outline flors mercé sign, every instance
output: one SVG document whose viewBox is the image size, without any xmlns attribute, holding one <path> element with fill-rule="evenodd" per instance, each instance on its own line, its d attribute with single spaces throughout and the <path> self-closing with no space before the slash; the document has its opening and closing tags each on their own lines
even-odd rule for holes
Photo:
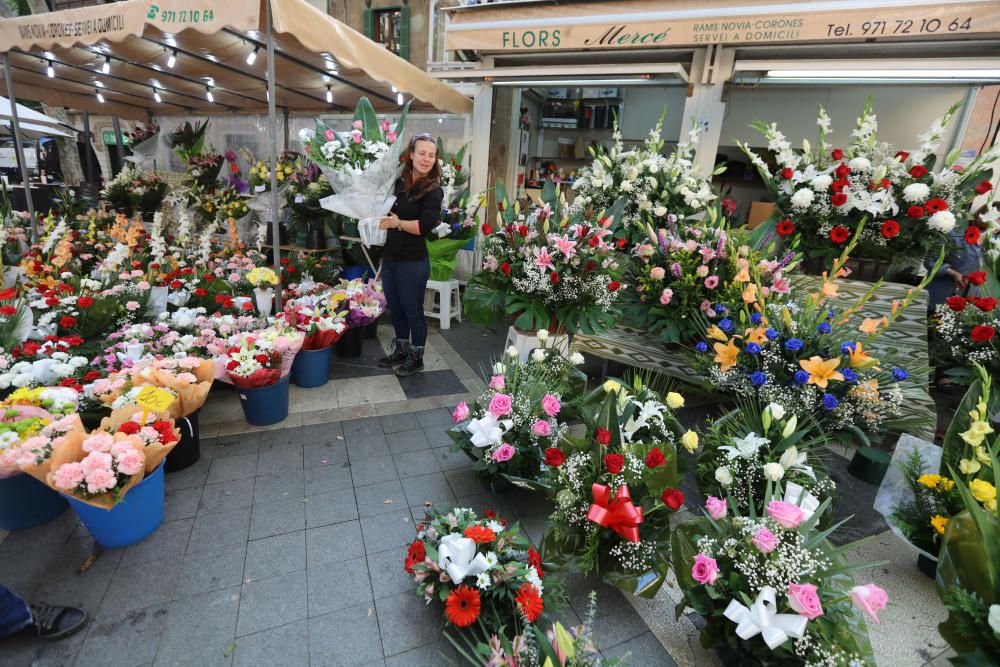
<svg viewBox="0 0 1000 667">
<path fill-rule="evenodd" d="M 449 22 L 446 37 L 446 48 L 450 50 L 476 50 L 488 52 L 649 48 L 706 44 L 768 43 L 853 40 L 877 38 L 907 39 L 939 36 L 954 37 L 975 33 L 1000 32 L 1000 3 L 881 8 L 817 13 L 791 13 L 763 16 L 712 17 L 703 19 L 623 21 L 595 24 L 574 23 L 572 18 L 561 20 L 540 16 L 535 20 L 509 19 L 494 9 L 489 21 L 480 21 L 474 12 L 456 13 Z"/>
</svg>

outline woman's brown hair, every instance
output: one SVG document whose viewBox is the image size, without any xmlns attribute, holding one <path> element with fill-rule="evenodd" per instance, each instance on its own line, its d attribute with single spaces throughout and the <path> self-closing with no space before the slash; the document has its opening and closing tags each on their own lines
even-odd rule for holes
<svg viewBox="0 0 1000 667">
<path fill-rule="evenodd" d="M 412 153 L 418 141 L 426 141 L 438 146 L 431 134 L 416 134 L 411 140 L 403 157 L 404 165 L 402 176 L 403 192 L 410 193 L 412 198 L 418 199 L 436 188 L 440 187 L 440 179 L 441 175 L 440 164 L 437 159 L 427 176 L 414 183 L 414 177 Z"/>
</svg>

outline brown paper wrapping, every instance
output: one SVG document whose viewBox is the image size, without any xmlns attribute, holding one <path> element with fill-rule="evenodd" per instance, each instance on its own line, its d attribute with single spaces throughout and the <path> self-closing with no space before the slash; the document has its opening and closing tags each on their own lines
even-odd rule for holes
<svg viewBox="0 0 1000 667">
<path fill-rule="evenodd" d="M 48 474 L 51 469 L 51 457 L 38 465 L 22 466 L 21 471 L 32 476 L 39 481 L 45 484 L 48 484 L 47 480 Z M 74 428 L 67 433 L 66 437 L 75 432 L 80 432 L 86 434 L 85 428 L 81 421 L 78 413 L 74 413 L 72 416 L 75 421 Z M 53 447 L 53 456 L 57 448 Z"/>
<path fill-rule="evenodd" d="M 177 426 L 173 424 L 173 430 L 176 440 L 168 445 L 158 443 L 144 447 L 146 465 L 145 470 L 146 474 L 153 472 L 160 464 L 167 455 L 179 442 L 181 434 Z M 137 411 L 141 413 L 144 408 L 134 405 L 127 405 L 114 410 L 110 416 L 102 419 L 100 430 L 114 434 L 120 426 L 127 421 L 130 421 Z M 173 422 L 175 418 L 156 413 L 152 414 L 157 414 L 158 418 Z"/>
<path fill-rule="evenodd" d="M 200 381 L 194 384 L 178 381 L 173 372 L 149 367 L 143 372 L 136 373 L 131 376 L 134 386 L 150 385 L 170 389 L 179 395 L 166 412 L 161 414 L 166 418 L 177 419 L 188 416 L 200 408 L 206 400 L 215 376 L 215 362 L 211 360 L 204 360 L 201 364 L 190 372 Z"/>
<path fill-rule="evenodd" d="M 76 500 L 92 506 L 107 510 L 112 509 L 117 503 L 116 499 L 110 492 L 91 498 L 85 498 L 75 493 L 69 493 L 54 486 L 54 471 L 63 464 L 82 461 L 87 454 L 82 447 L 82 443 L 91 433 L 75 431 L 66 436 L 63 442 L 53 453 L 49 460 L 50 468 L 45 481 L 48 486 L 61 494 L 71 496 Z M 119 497 L 123 498 L 127 492 L 144 478 L 144 472 L 139 472 L 131 477 L 121 492 Z M 114 436 L 116 441 L 130 438 L 122 433 Z"/>
</svg>

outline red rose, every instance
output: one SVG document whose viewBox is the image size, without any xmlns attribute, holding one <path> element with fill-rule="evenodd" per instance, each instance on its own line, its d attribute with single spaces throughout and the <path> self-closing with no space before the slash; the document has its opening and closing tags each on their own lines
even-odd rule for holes
<svg viewBox="0 0 1000 667">
<path fill-rule="evenodd" d="M 903 151 L 898 151 L 895 156 L 900 162 L 905 162 L 909 157 L 909 152 Z"/>
<path fill-rule="evenodd" d="M 66 378 L 60 381 L 58 386 L 71 388 L 78 392 L 82 393 L 83 389 L 82 385 L 77 382 L 74 378 Z"/>
<path fill-rule="evenodd" d="M 984 194 L 991 190 L 993 187 L 992 183 L 988 180 L 984 180 L 975 187 L 975 192 L 980 195 Z"/>
<path fill-rule="evenodd" d="M 484 223 L 481 227 L 482 232 L 485 236 L 489 236 L 493 233 L 493 229 L 488 223 Z"/>
<path fill-rule="evenodd" d="M 214 281 L 215 277 L 212 273 L 207 273 L 202 276 L 202 280 L 207 282 L 211 282 Z"/>
<path fill-rule="evenodd" d="M 15 307 L 11 306 L 4 306 L 0 308 L 0 315 L 9 316 L 14 315 L 17 311 Z"/>
<path fill-rule="evenodd" d="M 900 225 L 894 220 L 888 220 L 881 225 L 881 232 L 883 237 L 888 239 L 895 238 L 900 232 Z"/>
<path fill-rule="evenodd" d="M 619 238 L 616 242 L 617 247 L 618 249 L 622 249 L 627 243 L 627 239 L 625 238 Z"/>
<path fill-rule="evenodd" d="M 649 468 L 655 468 L 665 464 L 665 458 L 662 452 L 659 448 L 654 447 L 647 455 L 645 459 L 645 465 Z"/>
<path fill-rule="evenodd" d="M 847 195 L 841 192 L 831 195 L 831 204 L 836 207 L 840 207 L 847 203 L 848 199 Z"/>
<path fill-rule="evenodd" d="M 597 262 L 594 260 L 588 260 L 586 264 L 585 265 L 585 271 L 589 272 L 595 270 L 597 267 Z"/>
<path fill-rule="evenodd" d="M 839 193 L 849 186 L 849 181 L 842 179 L 837 179 L 832 182 L 830 186 L 830 190 L 835 193 Z"/>
<path fill-rule="evenodd" d="M 500 267 L 501 272 L 505 275 L 510 275 L 511 271 L 511 265 L 507 262 L 503 262 Z"/>
<path fill-rule="evenodd" d="M 550 279 L 550 283 L 554 285 L 558 283 L 559 281 L 559 277 L 557 272 L 553 271 L 550 275 L 549 277 Z"/>
<path fill-rule="evenodd" d="M 966 306 L 966 302 L 964 298 L 960 296 L 953 296 L 946 299 L 945 302 L 950 309 L 956 312 L 960 312 L 964 310 Z"/>
<path fill-rule="evenodd" d="M 195 297 L 196 296 L 205 296 L 207 293 L 205 289 L 199 287 L 194 290 Z"/>
<path fill-rule="evenodd" d="M 967 275 L 966 278 L 970 284 L 976 286 L 980 286 L 984 284 L 986 280 L 986 274 L 983 270 L 979 272 L 974 272 Z"/>
<path fill-rule="evenodd" d="M 89 371 L 81 380 L 88 383 L 93 382 L 102 377 L 102 373 L 98 371 Z"/>
<path fill-rule="evenodd" d="M 134 260 L 130 263 L 133 269 L 137 269 L 141 268 L 142 264 L 138 260 Z"/>
<path fill-rule="evenodd" d="M 922 206 L 910 206 L 907 211 L 907 215 L 912 218 L 919 219 L 924 218 L 925 211 Z"/>
<path fill-rule="evenodd" d="M 179 289 L 183 286 L 183 282 L 179 280 L 174 280 L 169 285 L 171 289 Z"/>
<path fill-rule="evenodd" d="M 846 227 L 840 226 L 835 226 L 830 232 L 830 238 L 834 243 L 841 244 L 846 242 L 850 236 L 850 232 Z"/>
<path fill-rule="evenodd" d="M 845 179 L 851 172 L 850 167 L 845 164 L 841 163 L 836 168 L 834 172 L 839 179 Z"/>
<path fill-rule="evenodd" d="M 557 448 L 553 447 L 547 449 L 545 452 L 545 462 L 547 466 L 554 467 L 559 467 L 565 462 L 566 456 Z"/>
<path fill-rule="evenodd" d="M 831 155 L 834 160 L 840 160 L 844 158 L 844 153 L 842 149 L 837 148 L 832 151 Z"/>
<path fill-rule="evenodd" d="M 242 310 L 249 311 L 253 310 L 254 306 L 252 302 L 246 301 L 248 302 L 243 302 L 242 307 L 241 305 Z"/>
<path fill-rule="evenodd" d="M 620 282 L 616 280 L 609 283 L 607 288 L 609 292 L 615 292 L 620 288 L 621 284 Z"/>
<path fill-rule="evenodd" d="M 269 362 L 269 358 L 267 355 L 263 354 L 259 354 L 254 357 L 257 362 L 263 365 L 263 364 L 267 364 Z"/>
<path fill-rule="evenodd" d="M 287 258 L 281 258 L 280 260 L 280 264 L 285 265 L 289 264 L 290 262 L 291 261 Z"/>
<path fill-rule="evenodd" d="M 966 230 L 964 235 L 964 239 L 966 243 L 970 245 L 977 245 L 980 239 L 981 233 L 978 227 L 974 226 L 969 226 Z"/>
<path fill-rule="evenodd" d="M 150 266 L 151 269 L 157 270 L 161 268 L 160 264 L 156 263 L 151 263 Z"/>
<path fill-rule="evenodd" d="M 794 172 L 792 168 L 786 167 L 781 170 L 781 177 L 787 180 L 792 178 Z"/>
<path fill-rule="evenodd" d="M 55 298 L 51 297 L 45 299 L 46 306 L 53 307 L 59 304 L 59 300 Z"/>
<path fill-rule="evenodd" d="M 92 306 L 94 302 L 93 298 L 84 296 L 77 299 L 77 305 L 81 308 L 88 308 Z"/>
<path fill-rule="evenodd" d="M 679 489 L 671 488 L 667 488 L 661 496 L 661 499 L 668 508 L 675 511 L 679 509 L 683 505 L 684 499 L 683 493 Z"/>
<path fill-rule="evenodd" d="M 225 295 L 216 295 L 215 298 L 215 303 L 224 303 L 228 298 L 230 298 Z"/>
<path fill-rule="evenodd" d="M 588 243 L 590 247 L 595 248 L 599 245 L 600 241 L 600 239 L 596 236 L 591 236 L 588 241 Z"/>
<path fill-rule="evenodd" d="M 71 329 L 76 326 L 78 322 L 76 318 L 69 316 L 63 316 L 59 321 L 59 326 L 66 329 Z"/>
<path fill-rule="evenodd" d="M 138 433 L 141 429 L 140 425 L 135 422 L 129 421 L 125 422 L 119 427 L 117 432 L 126 434 L 127 435 L 134 435 Z"/>
<path fill-rule="evenodd" d="M 919 179 L 926 175 L 928 171 L 926 167 L 922 164 L 918 164 L 910 168 L 909 173 L 914 179 Z"/>
<path fill-rule="evenodd" d="M 944 200 L 939 198 L 935 198 L 927 201 L 925 205 L 925 209 L 929 215 L 939 211 L 948 210 L 948 203 Z"/>
<path fill-rule="evenodd" d="M 982 298 L 978 298 L 975 302 L 975 306 L 983 312 L 991 312 L 997 307 L 997 299 L 993 297 L 984 297 Z"/>
<path fill-rule="evenodd" d="M 780 236 L 785 237 L 789 236 L 795 232 L 795 226 L 793 222 L 789 220 L 784 220 L 777 224 L 776 232 Z"/>
<path fill-rule="evenodd" d="M 289 266 L 286 268 L 286 272 L 289 273 L 293 273 L 297 270 L 295 266 Z"/>
<path fill-rule="evenodd" d="M 525 237 L 529 234 L 529 229 L 526 225 L 522 225 L 518 227 L 518 232 L 520 236 Z"/>
<path fill-rule="evenodd" d="M 973 328 L 970 335 L 973 340 L 977 342 L 987 342 L 993 339 L 996 330 L 990 326 L 981 325 Z"/>
<path fill-rule="evenodd" d="M 623 468 L 624 462 L 624 456 L 620 454 L 608 454 L 604 456 L 604 462 L 607 469 L 611 474 L 619 474 Z"/>
<path fill-rule="evenodd" d="M 595 432 L 595 440 L 602 445 L 606 446 L 610 444 L 611 436 L 610 431 L 606 429 L 601 428 L 597 428 Z"/>
</svg>

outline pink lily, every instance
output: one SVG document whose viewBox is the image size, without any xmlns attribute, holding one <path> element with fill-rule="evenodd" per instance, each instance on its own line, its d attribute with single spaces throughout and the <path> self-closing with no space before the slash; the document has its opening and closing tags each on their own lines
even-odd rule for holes
<svg viewBox="0 0 1000 667">
<path fill-rule="evenodd" d="M 555 242 L 558 250 L 567 258 L 573 257 L 576 253 L 575 243 L 566 237 L 558 237 Z"/>
<path fill-rule="evenodd" d="M 552 256 L 549 254 L 548 249 L 543 247 L 535 250 L 535 254 L 536 258 L 535 262 L 537 266 L 548 269 L 553 272 L 555 269 Z"/>
</svg>

